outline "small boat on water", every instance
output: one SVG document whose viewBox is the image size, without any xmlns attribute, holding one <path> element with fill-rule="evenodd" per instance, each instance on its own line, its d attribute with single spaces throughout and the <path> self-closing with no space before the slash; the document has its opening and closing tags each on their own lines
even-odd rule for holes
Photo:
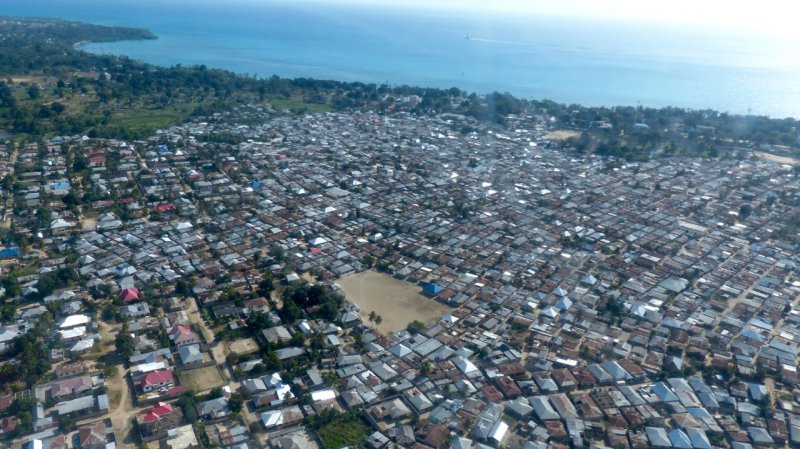
<svg viewBox="0 0 800 449">
<path fill-rule="evenodd" d="M 472 39 L 470 34 L 466 34 L 465 37 L 466 40 L 470 40 Z"/>
</svg>

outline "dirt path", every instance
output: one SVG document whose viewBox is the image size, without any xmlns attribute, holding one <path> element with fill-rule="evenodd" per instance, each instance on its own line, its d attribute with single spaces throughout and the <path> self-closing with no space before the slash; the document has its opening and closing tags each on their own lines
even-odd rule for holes
<svg viewBox="0 0 800 449">
<path fill-rule="evenodd" d="M 7 229 L 11 227 L 11 217 L 10 213 L 14 210 L 14 195 L 10 193 L 5 201 L 3 214 L 2 219 L 0 222 L 0 226 Z M 7 176 L 13 176 L 15 164 L 18 158 L 19 152 L 16 145 L 14 145 L 14 148 L 10 156 L 9 167 L 9 172 Z"/>
<path fill-rule="evenodd" d="M 200 329 L 203 336 L 209 346 L 213 345 L 215 336 L 214 333 L 207 325 L 200 314 L 198 306 L 195 298 L 189 298 L 187 301 L 188 305 L 186 312 L 189 317 L 189 321 Z"/>
<path fill-rule="evenodd" d="M 126 376 L 127 372 L 122 364 L 118 364 L 114 377 L 106 380 L 108 394 L 110 401 L 109 416 L 115 431 L 117 447 L 126 449 L 136 447 L 133 431 L 133 420 L 140 410 L 133 407 L 129 384 Z M 101 337 L 105 346 L 102 352 L 107 353 L 114 351 L 114 342 L 113 326 L 98 320 Z"/>
</svg>

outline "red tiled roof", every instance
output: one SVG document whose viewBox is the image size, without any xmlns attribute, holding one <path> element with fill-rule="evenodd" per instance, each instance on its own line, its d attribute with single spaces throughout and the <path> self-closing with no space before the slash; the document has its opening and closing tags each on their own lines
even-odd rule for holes
<svg viewBox="0 0 800 449">
<path fill-rule="evenodd" d="M 141 291 L 137 288 L 128 288 L 121 291 L 118 295 L 123 301 L 127 303 L 135 301 L 141 299 Z"/>
<path fill-rule="evenodd" d="M 0 419 L 0 434 L 7 433 L 11 432 L 15 430 L 17 426 L 17 418 L 14 416 L 4 418 Z"/>
<path fill-rule="evenodd" d="M 15 399 L 15 397 L 13 393 L 8 393 L 10 394 L 0 396 L 0 411 L 3 411 L 11 407 Z"/>
<path fill-rule="evenodd" d="M 148 411 L 141 416 L 141 420 L 145 423 L 151 423 L 157 421 L 163 417 L 172 413 L 173 409 L 172 405 L 167 403 L 159 402 L 158 404 Z"/>
<path fill-rule="evenodd" d="M 156 385 L 161 384 L 165 382 L 174 382 L 174 374 L 172 370 L 156 370 L 146 375 L 142 380 L 141 384 L 142 386 L 149 385 Z"/>
<path fill-rule="evenodd" d="M 153 210 L 160 213 L 175 210 L 175 206 L 171 203 L 166 203 L 164 204 L 160 204 L 156 206 L 155 206 Z"/>
</svg>

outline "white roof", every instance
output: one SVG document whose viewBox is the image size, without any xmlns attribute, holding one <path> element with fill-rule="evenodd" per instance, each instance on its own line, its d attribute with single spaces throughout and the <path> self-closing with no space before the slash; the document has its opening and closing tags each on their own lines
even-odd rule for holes
<svg viewBox="0 0 800 449">
<path fill-rule="evenodd" d="M 65 318 L 60 326 L 61 329 L 64 329 L 81 325 L 86 325 L 92 320 L 86 315 L 80 314 L 75 315 L 71 315 Z"/>
<path fill-rule="evenodd" d="M 92 348 L 96 341 L 92 338 L 86 338 L 88 339 L 83 339 L 75 343 L 69 350 L 75 352 L 86 350 Z"/>
<path fill-rule="evenodd" d="M 155 362 L 140 364 L 136 366 L 136 370 L 144 373 L 166 368 L 166 364 L 162 361 L 158 361 L 160 362 Z"/>
<path fill-rule="evenodd" d="M 279 411 L 268 411 L 270 412 L 265 412 L 261 414 L 261 419 L 265 427 L 269 427 L 276 426 L 283 424 L 283 414 Z"/>
<path fill-rule="evenodd" d="M 287 384 L 283 384 L 276 389 L 276 394 L 279 400 L 284 401 L 287 397 L 290 398 L 294 397 L 292 392 L 291 391 L 291 387 Z"/>
<path fill-rule="evenodd" d="M 327 400 L 335 399 L 336 395 L 334 389 L 326 389 L 324 390 L 315 391 L 311 393 L 312 399 L 315 402 Z"/>
<path fill-rule="evenodd" d="M 471 373 L 479 370 L 471 361 L 463 357 L 458 357 L 453 360 L 454 364 L 465 374 Z"/>
<path fill-rule="evenodd" d="M 82 326 L 66 330 L 59 330 L 60 335 L 61 333 L 62 338 L 66 340 L 74 338 L 80 337 L 86 334 L 86 326 Z"/>
<path fill-rule="evenodd" d="M 506 423 L 502 421 L 498 421 L 492 428 L 489 433 L 489 438 L 497 442 L 501 442 L 504 438 L 507 432 L 509 427 Z"/>
<path fill-rule="evenodd" d="M 284 385 L 281 377 L 279 373 L 274 373 L 270 375 L 268 375 L 263 377 L 263 381 L 265 385 L 276 386 Z"/>
</svg>

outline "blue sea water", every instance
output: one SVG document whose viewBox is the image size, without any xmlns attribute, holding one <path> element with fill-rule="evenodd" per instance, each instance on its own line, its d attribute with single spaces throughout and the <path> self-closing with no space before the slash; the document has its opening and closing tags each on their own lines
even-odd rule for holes
<svg viewBox="0 0 800 449">
<path fill-rule="evenodd" d="M 121 54 L 159 65 L 203 65 L 259 76 L 303 77 L 465 89 L 478 92 L 506 91 L 521 97 L 597 106 L 629 105 L 707 108 L 742 114 L 748 113 L 778 117 L 800 117 L 800 43 L 730 30 L 715 30 L 662 25 L 544 17 L 527 17 L 360 6 L 326 5 L 250 0 L 1 0 L 0 15 L 54 17 L 110 25 L 121 25 L 147 28 L 159 36 L 158 40 L 87 44 L 82 48 L 97 53 Z"/>
</svg>

